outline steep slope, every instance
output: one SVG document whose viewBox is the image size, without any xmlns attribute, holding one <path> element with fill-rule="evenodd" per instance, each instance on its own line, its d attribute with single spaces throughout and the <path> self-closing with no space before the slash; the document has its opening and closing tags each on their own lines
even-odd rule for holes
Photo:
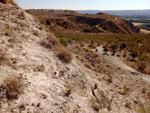
<svg viewBox="0 0 150 113">
<path fill-rule="evenodd" d="M 109 62 L 105 61 L 102 55 L 102 58 L 106 64 L 108 69 L 113 69 L 113 83 L 108 83 L 106 79 L 109 77 L 107 74 L 98 73 L 87 68 L 83 66 L 82 62 L 76 60 L 75 56 L 72 52 L 73 57 L 71 63 L 65 63 L 59 60 L 59 59 L 56 55 L 57 52 L 63 48 L 59 43 L 53 34 L 47 33 L 41 26 L 33 17 L 22 10 L 22 9 L 15 6 L 0 3 L 0 60 L 0 113 L 13 113 L 11 112 L 20 113 L 61 113 L 102 113 L 106 112 L 115 113 L 127 113 L 131 112 L 134 113 L 136 112 L 134 106 L 130 108 L 125 107 L 126 101 L 130 101 L 136 106 L 141 105 L 149 105 L 150 103 L 147 95 L 141 93 L 141 89 L 145 87 L 149 93 L 149 84 L 139 77 L 131 74 L 130 72 L 123 69 L 119 69 L 118 65 L 112 65 L 108 66 Z M 122 88 L 127 85 L 129 92 L 125 92 L 125 96 L 122 92 Z M 133 84 L 136 82 L 138 84 Z"/>
<path fill-rule="evenodd" d="M 54 11 L 48 10 L 27 10 L 27 12 L 39 18 L 39 19 L 42 23 L 46 23 L 47 19 L 48 20 L 50 21 L 52 26 L 56 29 L 60 27 L 63 28 L 65 29 L 63 30 L 68 30 L 81 32 L 96 33 L 117 33 L 128 34 L 132 34 L 139 33 L 140 31 L 140 29 L 136 27 L 134 27 L 134 25 L 128 21 L 123 19 L 120 17 L 103 13 L 101 13 L 101 12 L 95 15 L 86 15 L 78 13 L 74 11 L 58 10 L 52 10 Z M 55 25 L 52 25 L 53 24 Z"/>
<path fill-rule="evenodd" d="M 51 49 L 47 49 L 40 45 L 40 42 L 47 39 L 48 35 L 45 31 L 41 29 L 40 25 L 29 15 L 19 8 L 14 6 L 2 4 L 0 2 L 0 30 L 1 28 L 0 37 L 1 58 L 1 62 L 0 71 L 1 69 L 0 78 L 0 85 L 1 83 L 0 92 L 0 113 L 7 113 L 14 112 L 18 113 L 21 112 L 28 113 L 26 112 L 35 113 L 52 113 L 62 113 L 69 112 L 67 113 L 76 112 L 87 113 L 96 112 L 93 108 L 90 103 L 90 99 L 93 99 L 94 103 L 96 100 L 92 93 L 92 88 L 94 87 L 94 83 L 91 77 L 94 73 L 82 66 L 81 62 L 77 62 L 74 58 L 70 64 L 63 63 L 59 60 Z M 50 34 L 49 38 L 54 40 L 54 36 Z M 110 107 L 109 102 L 107 106 L 103 106 L 100 108 Z M 106 97 L 106 104 L 108 99 Z M 56 45 L 60 48 L 59 44 Z M 21 91 L 19 91 L 21 87 Z M 99 102 L 98 107 L 100 103 Z"/>
</svg>

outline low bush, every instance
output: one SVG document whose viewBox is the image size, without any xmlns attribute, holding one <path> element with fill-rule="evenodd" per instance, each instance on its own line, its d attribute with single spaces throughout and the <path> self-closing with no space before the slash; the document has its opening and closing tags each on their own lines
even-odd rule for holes
<svg viewBox="0 0 150 113">
<path fill-rule="evenodd" d="M 123 91 L 118 91 L 119 94 L 123 95 L 127 95 L 129 90 L 125 85 L 123 88 Z"/>
<path fill-rule="evenodd" d="M 131 54 L 130 54 L 133 59 L 131 60 L 135 61 L 135 59 L 138 55 L 139 54 L 135 51 L 132 51 Z"/>
<path fill-rule="evenodd" d="M 105 46 L 104 45 L 104 50 L 102 50 L 106 53 L 103 54 L 107 54 L 108 50 L 109 49 Z"/>
<path fill-rule="evenodd" d="M 94 41 L 91 41 L 89 47 L 95 49 L 96 47 L 96 45 Z"/>
<path fill-rule="evenodd" d="M 5 54 L 0 48 L 0 65 L 4 63 L 6 60 L 7 62 L 7 59 Z"/>
<path fill-rule="evenodd" d="M 146 63 L 143 61 L 139 61 L 137 62 L 138 70 L 139 71 L 143 73 L 146 67 Z"/>
<path fill-rule="evenodd" d="M 60 43 L 59 42 L 55 37 L 49 36 L 48 37 L 46 40 L 42 40 L 40 43 L 40 45 L 46 48 L 50 49 L 54 49 L 58 47 L 60 47 Z"/>
<path fill-rule="evenodd" d="M 125 43 L 121 43 L 123 44 L 120 44 L 120 51 L 125 49 L 126 48 L 126 44 Z"/>
<path fill-rule="evenodd" d="M 22 10 L 19 15 L 21 18 L 21 19 L 25 18 L 25 12 Z"/>
<path fill-rule="evenodd" d="M 50 20 L 46 20 L 46 25 L 51 25 L 51 24 Z"/>
<path fill-rule="evenodd" d="M 125 85 L 123 88 L 123 94 L 126 95 L 128 93 L 128 89 Z"/>
<path fill-rule="evenodd" d="M 116 44 L 112 44 L 110 47 L 112 52 L 112 56 L 114 56 L 116 52 L 116 50 L 118 47 L 118 45 Z"/>
<path fill-rule="evenodd" d="M 68 46 L 68 40 L 64 38 L 60 38 L 59 41 L 63 46 Z"/>
<path fill-rule="evenodd" d="M 72 55 L 71 54 L 67 49 L 63 48 L 62 48 L 58 50 L 57 51 L 57 56 L 61 61 L 66 63 L 70 63 L 72 59 Z"/>
<path fill-rule="evenodd" d="M 7 78 L 5 81 L 4 79 L 4 84 L 2 84 L 2 86 L 4 90 L 5 94 L 6 92 L 6 97 L 9 99 L 17 99 L 19 95 L 20 93 L 21 95 L 22 88 L 22 84 L 20 78 L 16 77 L 11 77 Z"/>
</svg>

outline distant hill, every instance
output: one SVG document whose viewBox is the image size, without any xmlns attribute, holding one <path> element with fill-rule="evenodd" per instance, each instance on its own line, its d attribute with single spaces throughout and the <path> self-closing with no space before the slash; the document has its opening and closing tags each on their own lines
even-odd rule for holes
<svg viewBox="0 0 150 113">
<path fill-rule="evenodd" d="M 102 12 L 114 15 L 119 16 L 125 19 L 150 19 L 150 9 L 148 10 L 78 10 L 79 13 L 86 14 L 96 14 L 100 12 Z"/>
<path fill-rule="evenodd" d="M 58 29 L 62 31 L 73 31 L 88 33 L 113 33 L 130 34 L 134 34 L 139 33 L 139 31 L 141 30 L 136 27 L 130 22 L 121 18 L 121 17 L 108 14 L 104 13 L 98 13 L 94 15 L 92 15 L 82 14 L 75 11 L 67 10 L 26 10 L 28 13 L 33 15 L 37 17 L 42 22 L 40 23 L 50 24 L 54 28 L 58 30 Z M 51 22 L 48 22 L 49 21 Z"/>
</svg>

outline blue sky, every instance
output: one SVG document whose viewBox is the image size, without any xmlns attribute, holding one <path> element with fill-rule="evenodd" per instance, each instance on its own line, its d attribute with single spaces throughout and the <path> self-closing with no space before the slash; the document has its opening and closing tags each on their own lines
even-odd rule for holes
<svg viewBox="0 0 150 113">
<path fill-rule="evenodd" d="M 15 0 L 19 5 L 21 7 L 25 9 L 64 9 L 81 10 L 119 10 L 136 9 L 150 9 L 150 0 Z"/>
</svg>

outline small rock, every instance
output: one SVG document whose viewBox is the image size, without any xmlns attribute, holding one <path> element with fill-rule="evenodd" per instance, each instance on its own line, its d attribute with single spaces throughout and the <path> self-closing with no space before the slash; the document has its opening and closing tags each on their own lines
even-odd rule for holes
<svg viewBox="0 0 150 113">
<path fill-rule="evenodd" d="M 54 75 L 58 74 L 56 73 L 58 72 L 54 72 Z"/>
<path fill-rule="evenodd" d="M 40 103 L 38 103 L 36 107 L 40 107 Z"/>
<path fill-rule="evenodd" d="M 108 113 L 110 112 L 106 109 L 101 109 L 103 110 L 99 110 L 99 113 Z"/>
<path fill-rule="evenodd" d="M 19 109 L 23 111 L 25 110 L 25 105 L 23 103 L 20 107 L 19 105 Z"/>
</svg>

